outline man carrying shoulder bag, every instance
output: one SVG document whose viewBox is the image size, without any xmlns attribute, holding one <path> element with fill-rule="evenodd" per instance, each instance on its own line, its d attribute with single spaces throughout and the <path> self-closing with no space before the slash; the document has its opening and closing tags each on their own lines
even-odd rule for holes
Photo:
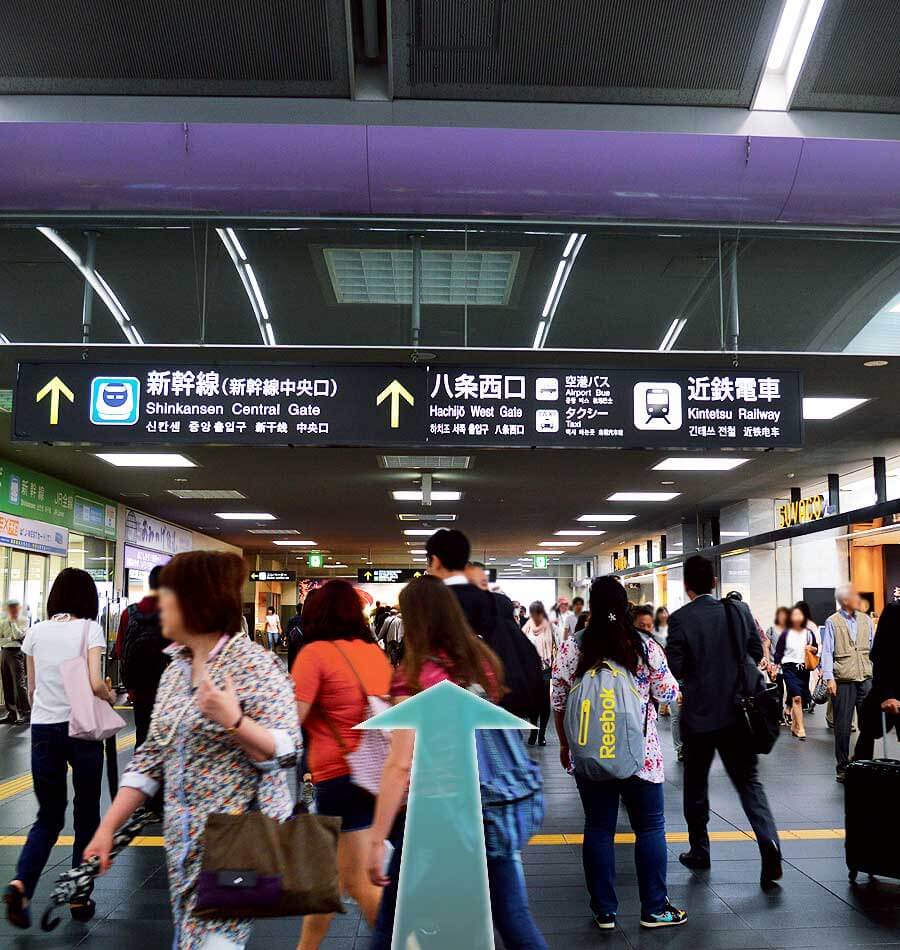
<svg viewBox="0 0 900 950">
<path fill-rule="evenodd" d="M 684 587 L 690 602 L 670 616 L 667 655 L 672 672 L 682 684 L 683 705 L 681 710 L 685 760 L 684 811 L 690 838 L 690 850 L 680 856 L 681 864 L 697 871 L 710 868 L 708 779 L 713 760 L 717 751 L 738 794 L 747 818 L 756 835 L 762 859 L 761 884 L 764 888 L 782 877 L 780 841 L 766 796 L 758 777 L 754 737 L 747 725 L 752 700 L 748 669 L 763 659 L 763 648 L 748 607 L 740 601 L 721 602 L 712 595 L 716 582 L 712 563 L 698 554 L 684 562 Z"/>
</svg>

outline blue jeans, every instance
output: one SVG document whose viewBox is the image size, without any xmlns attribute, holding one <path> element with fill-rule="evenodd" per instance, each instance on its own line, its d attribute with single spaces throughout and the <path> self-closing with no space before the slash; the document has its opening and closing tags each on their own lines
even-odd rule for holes
<svg viewBox="0 0 900 950">
<path fill-rule="evenodd" d="M 660 912 L 666 907 L 667 895 L 666 873 L 667 857 L 665 834 L 663 785 L 649 782 L 636 777 L 620 781 L 597 782 L 575 776 L 585 815 L 583 862 L 587 887 L 591 897 L 591 908 L 595 914 L 617 914 L 618 904 L 615 889 L 615 837 L 620 797 L 625 806 L 632 828 L 636 834 L 635 861 L 643 916 Z"/>
<path fill-rule="evenodd" d="M 32 898 L 42 872 L 65 822 L 67 802 L 67 766 L 71 764 L 74 793 L 74 840 L 72 867 L 78 867 L 82 862 L 82 852 L 93 836 L 100 822 L 100 802 L 103 766 L 103 746 L 101 742 L 73 739 L 68 736 L 68 722 L 43 725 L 37 724 L 31 726 L 31 757 L 34 792 L 38 802 L 38 813 L 19 858 L 15 877 L 24 884 L 27 898 Z"/>
<path fill-rule="evenodd" d="M 489 858 L 487 862 L 493 924 L 500 933 L 506 950 L 547 950 L 547 946 L 530 913 L 521 856 L 517 854 L 511 857 Z M 369 950 L 390 950 L 392 939 L 402 852 L 405 817 L 405 813 L 398 818 L 389 838 L 394 848 L 388 871 L 390 883 L 384 890 L 372 941 Z"/>
</svg>

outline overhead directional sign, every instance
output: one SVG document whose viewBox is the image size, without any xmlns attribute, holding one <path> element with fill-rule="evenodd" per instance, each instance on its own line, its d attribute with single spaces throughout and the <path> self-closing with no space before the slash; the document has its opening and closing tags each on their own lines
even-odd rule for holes
<svg viewBox="0 0 900 950">
<path fill-rule="evenodd" d="M 549 555 L 534 555 L 532 558 L 532 565 L 533 569 L 542 570 L 547 569 L 549 565 Z"/>
<path fill-rule="evenodd" d="M 424 569 L 410 569 L 375 567 L 358 568 L 358 583 L 406 583 L 425 574 Z"/>
<path fill-rule="evenodd" d="M 693 449 L 802 447 L 802 382 L 798 373 L 690 367 L 675 371 L 568 367 L 484 367 L 258 364 L 65 364 L 32 362 L 20 364 L 15 392 L 13 437 L 15 441 L 142 445 L 217 444 L 316 445 L 386 445 L 468 447 L 688 448 Z"/>
<path fill-rule="evenodd" d="M 307 564 L 309 568 L 322 568 L 324 564 L 324 556 L 320 553 L 310 553 L 307 558 Z"/>
<path fill-rule="evenodd" d="M 262 571 L 254 571 L 250 573 L 250 581 L 258 583 L 269 582 L 296 582 L 297 576 L 295 571 L 281 570 Z"/>
</svg>

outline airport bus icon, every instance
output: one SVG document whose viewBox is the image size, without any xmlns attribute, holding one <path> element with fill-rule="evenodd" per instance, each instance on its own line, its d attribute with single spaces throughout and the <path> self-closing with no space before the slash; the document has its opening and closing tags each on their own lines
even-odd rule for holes
<svg viewBox="0 0 900 950">
<path fill-rule="evenodd" d="M 95 377 L 91 382 L 90 421 L 96 425 L 134 425 L 138 420 L 140 401 L 140 383 L 136 377 Z"/>
<path fill-rule="evenodd" d="M 681 428 L 683 419 L 682 406 L 682 389 L 678 383 L 654 382 L 650 383 L 637 383 L 634 388 L 634 413 L 633 417 L 635 428 L 639 430 L 659 430 L 674 431 Z"/>
</svg>

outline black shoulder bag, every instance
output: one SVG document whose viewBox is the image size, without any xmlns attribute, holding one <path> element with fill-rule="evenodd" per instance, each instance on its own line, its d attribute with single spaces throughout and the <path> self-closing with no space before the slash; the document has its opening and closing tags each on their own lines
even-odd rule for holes
<svg viewBox="0 0 900 950">
<path fill-rule="evenodd" d="M 736 648 L 737 672 L 735 688 L 735 703 L 738 708 L 740 720 L 747 731 L 751 750 L 758 754 L 768 754 L 773 748 L 780 732 L 781 700 L 777 685 L 767 682 L 752 659 L 746 652 L 740 626 L 736 626 L 734 614 L 736 608 L 726 599 L 722 601 L 730 636 Z"/>
</svg>

